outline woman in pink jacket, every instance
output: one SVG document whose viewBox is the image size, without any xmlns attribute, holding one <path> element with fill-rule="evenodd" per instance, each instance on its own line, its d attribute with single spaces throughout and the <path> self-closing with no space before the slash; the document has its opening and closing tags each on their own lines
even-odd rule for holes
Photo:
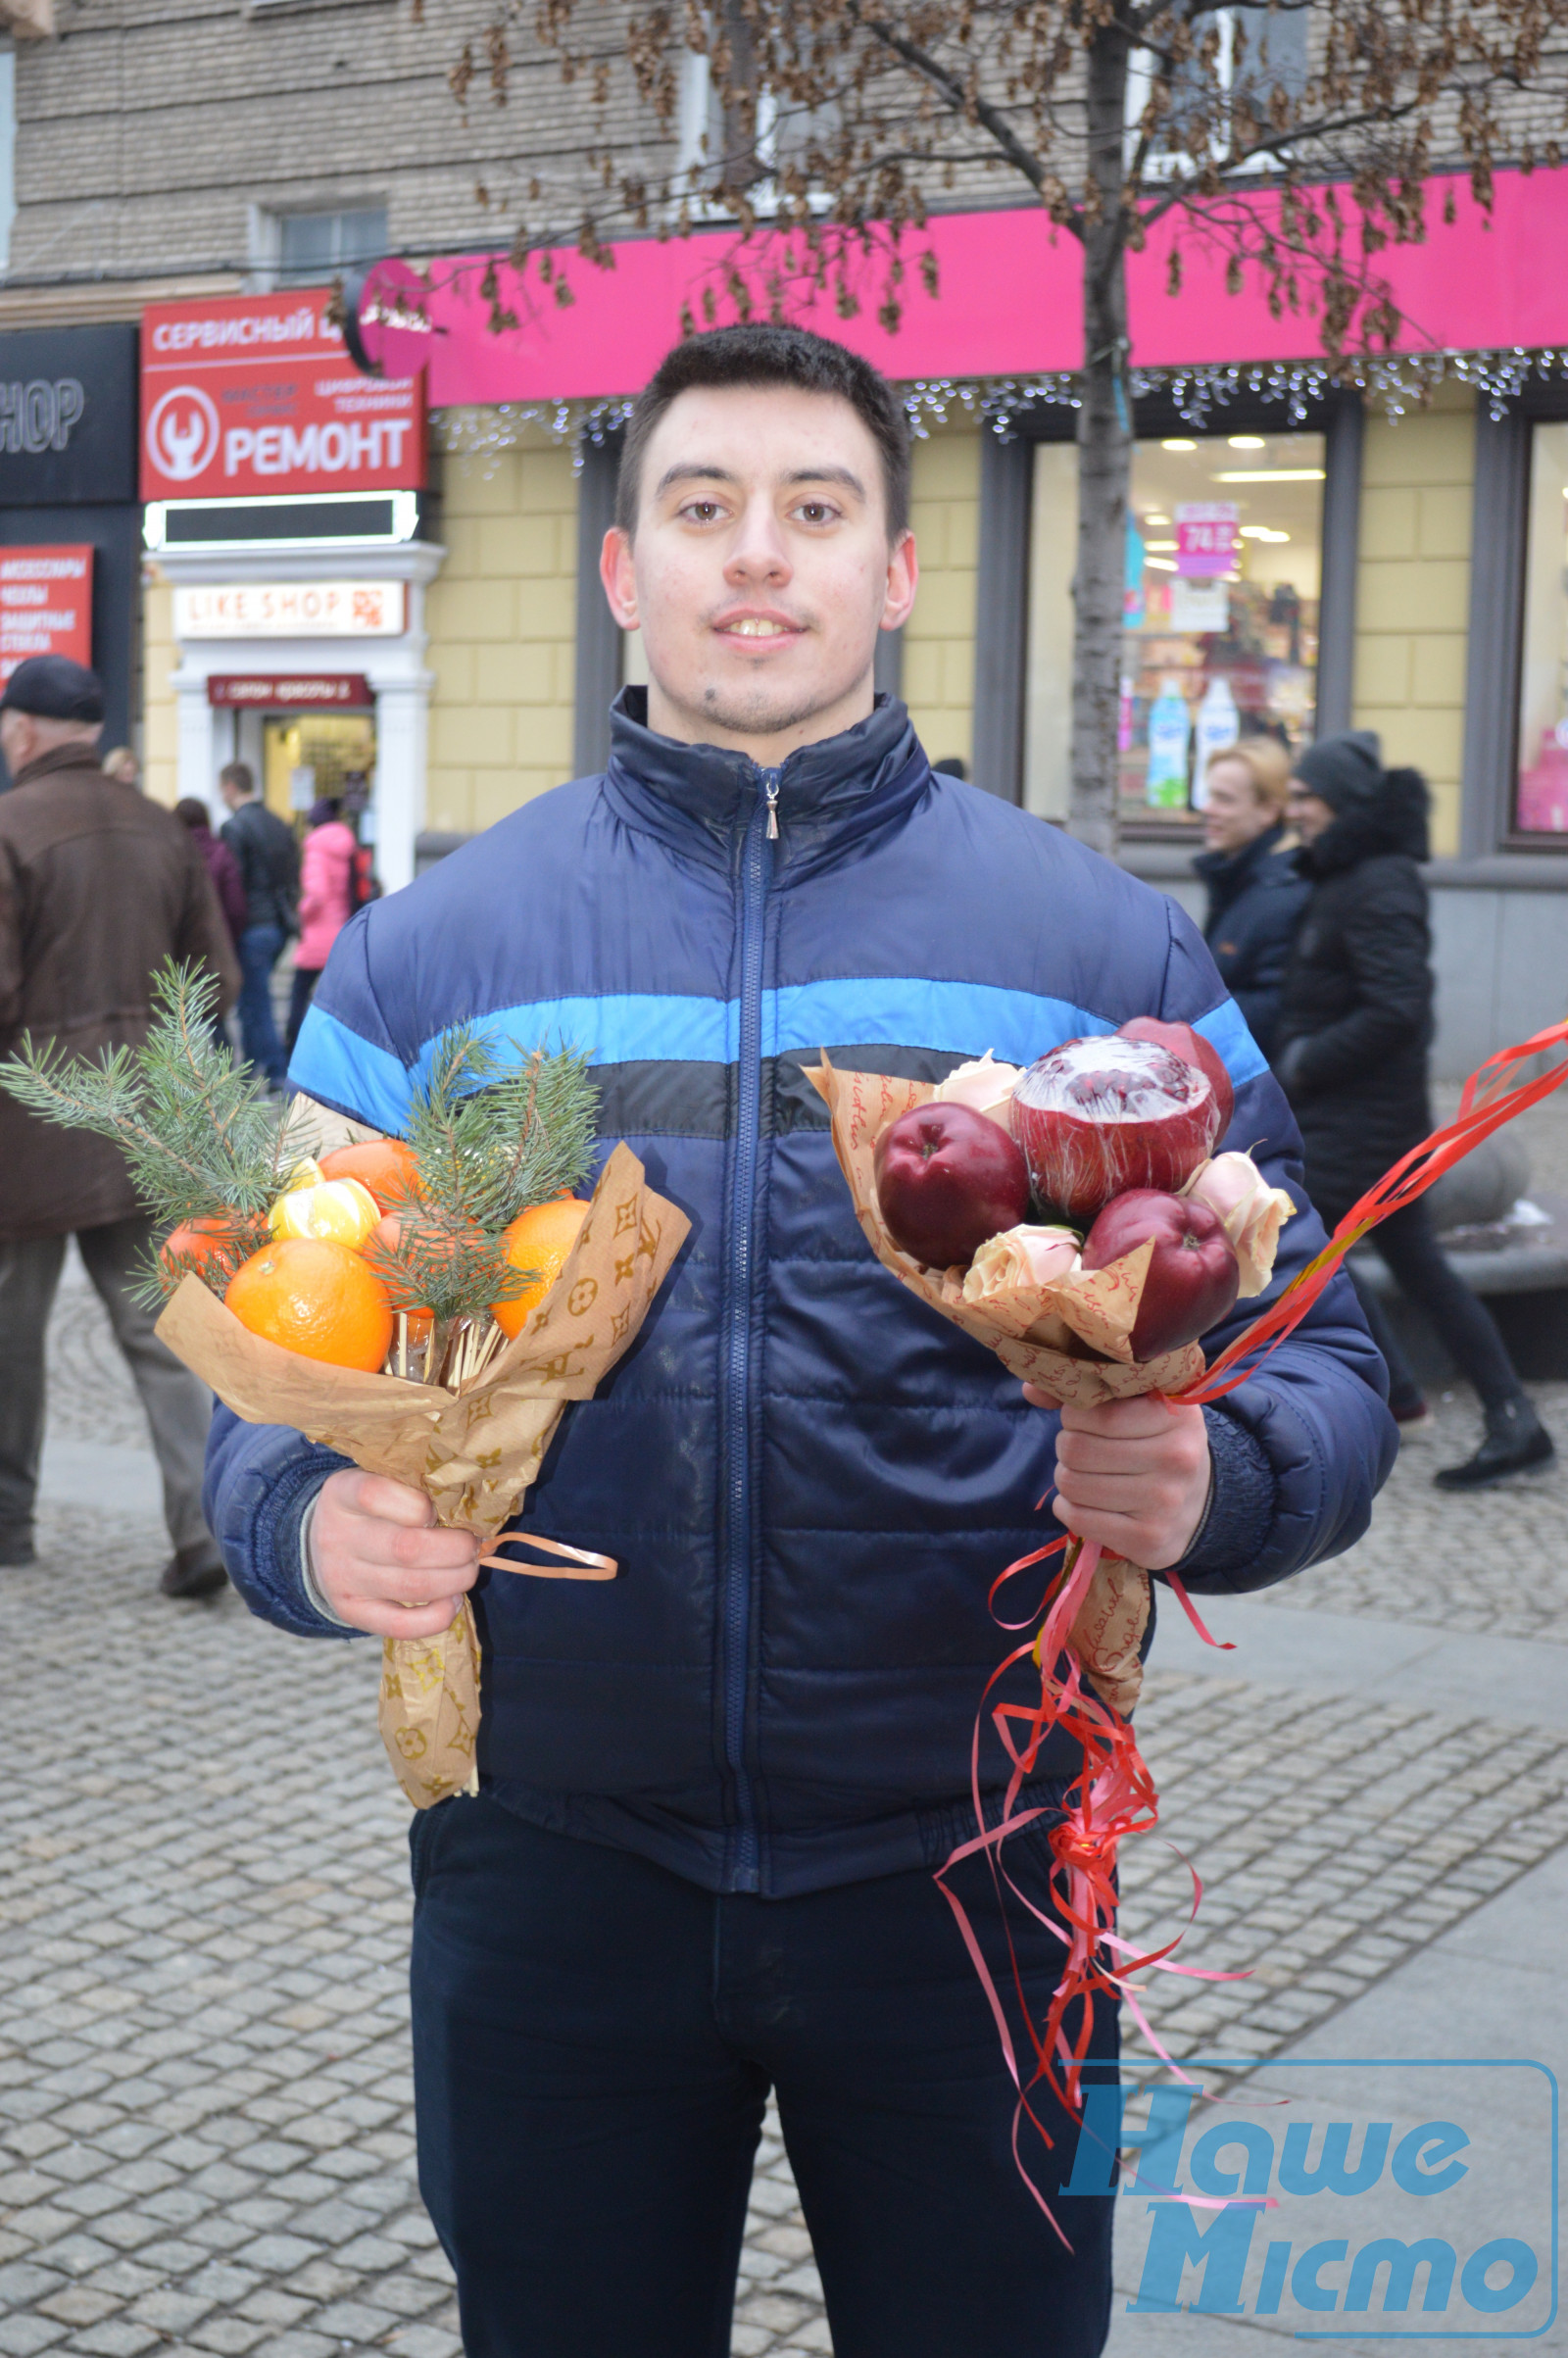
<svg viewBox="0 0 1568 2358">
<path fill-rule="evenodd" d="M 296 949 L 286 1048 L 291 1057 L 312 996 L 331 949 L 355 908 L 355 864 L 357 842 L 353 830 L 340 818 L 338 801 L 324 798 L 312 808 L 303 849 L 299 905 L 300 933 Z"/>
</svg>

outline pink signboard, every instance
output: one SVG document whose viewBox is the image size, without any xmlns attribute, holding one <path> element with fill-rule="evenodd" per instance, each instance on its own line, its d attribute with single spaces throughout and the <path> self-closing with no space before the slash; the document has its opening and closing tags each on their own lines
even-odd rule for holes
<svg viewBox="0 0 1568 2358">
<path fill-rule="evenodd" d="M 1232 502 L 1195 502 L 1177 504 L 1174 515 L 1177 542 L 1176 569 L 1179 576 L 1212 580 L 1234 569 L 1238 558 L 1240 508 Z"/>
<path fill-rule="evenodd" d="M 929 244 L 937 262 L 938 293 L 928 293 L 911 266 L 902 286 L 903 316 L 896 332 L 880 321 L 883 270 L 876 255 L 858 265 L 857 314 L 845 319 L 831 296 L 812 293 L 799 273 L 800 248 L 785 233 L 745 248 L 731 232 L 620 242 L 603 271 L 567 249 L 551 258 L 569 282 L 571 304 L 561 306 L 532 267 L 523 277 L 495 256 L 431 266 L 429 298 L 411 297 L 412 271 L 394 264 L 380 297 L 373 272 L 362 308 L 362 339 L 373 353 L 387 342 L 388 375 L 408 373 L 424 352 L 431 406 L 584 398 L 634 392 L 680 334 L 683 309 L 702 318 L 705 292 L 714 298 L 716 319 L 734 317 L 724 283 L 737 264 L 756 284 L 782 277 L 787 315 L 849 343 L 898 380 L 1004 375 L 1074 368 L 1082 356 L 1080 248 L 1037 207 L 938 216 L 906 242 L 910 260 Z M 1523 175 L 1499 171 L 1491 220 L 1472 202 L 1466 181 L 1435 177 L 1426 191 L 1426 242 L 1386 248 L 1376 263 L 1403 316 L 1400 350 L 1568 346 L 1568 168 Z M 1181 293 L 1165 291 L 1175 226 L 1163 220 L 1129 263 L 1133 363 L 1147 367 L 1309 359 L 1320 349 L 1317 319 L 1305 312 L 1271 314 L 1260 274 L 1249 269 L 1239 295 L 1226 292 L 1227 254 L 1193 242 L 1184 252 Z M 479 293 L 486 271 L 494 271 L 495 305 Z M 1456 219 L 1442 219 L 1451 193 Z"/>
</svg>

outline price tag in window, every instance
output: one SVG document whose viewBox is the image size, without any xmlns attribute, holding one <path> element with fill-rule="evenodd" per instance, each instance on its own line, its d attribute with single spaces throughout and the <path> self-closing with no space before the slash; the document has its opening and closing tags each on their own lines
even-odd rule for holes
<svg viewBox="0 0 1568 2358">
<path fill-rule="evenodd" d="M 1179 503 L 1175 510 L 1178 576 L 1212 579 L 1236 568 L 1238 558 L 1240 507 L 1232 502 Z"/>
</svg>

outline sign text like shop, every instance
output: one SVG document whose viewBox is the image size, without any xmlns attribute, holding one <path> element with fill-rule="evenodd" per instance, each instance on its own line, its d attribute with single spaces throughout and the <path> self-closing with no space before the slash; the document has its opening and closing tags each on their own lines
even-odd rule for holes
<svg viewBox="0 0 1568 2358">
<path fill-rule="evenodd" d="M 20 663 L 35 656 L 58 654 L 88 665 L 92 659 L 91 608 L 94 550 L 91 546 L 12 546 L 0 548 L 0 686 L 7 682 Z"/>
</svg>

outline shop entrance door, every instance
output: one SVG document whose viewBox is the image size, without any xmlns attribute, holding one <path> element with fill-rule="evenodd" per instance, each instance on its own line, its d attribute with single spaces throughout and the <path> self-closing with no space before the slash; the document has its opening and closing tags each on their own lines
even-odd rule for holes
<svg viewBox="0 0 1568 2358">
<path fill-rule="evenodd" d="M 363 820 L 372 789 L 375 759 L 375 726 L 372 712 L 301 712 L 266 716 L 263 728 L 263 791 L 267 806 L 303 833 L 310 809 L 320 799 L 342 799 L 343 816 L 358 827 L 362 840 L 369 840 L 371 830 Z"/>
</svg>

